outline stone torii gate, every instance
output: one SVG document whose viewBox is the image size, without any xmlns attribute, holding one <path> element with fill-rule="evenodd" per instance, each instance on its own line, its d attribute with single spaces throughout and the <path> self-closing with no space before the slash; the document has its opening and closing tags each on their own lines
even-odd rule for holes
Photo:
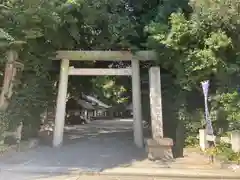
<svg viewBox="0 0 240 180">
<path fill-rule="evenodd" d="M 140 73 L 139 62 L 144 61 L 155 60 L 156 56 L 155 52 L 151 51 L 139 51 L 134 54 L 128 51 L 58 51 L 56 57 L 57 60 L 61 60 L 60 80 L 59 84 L 57 102 L 55 121 L 54 135 L 53 140 L 53 146 L 57 147 L 61 145 L 63 140 L 63 135 L 65 119 L 65 114 L 66 102 L 68 83 L 68 76 L 72 75 L 83 76 L 132 76 L 132 85 L 133 107 L 133 114 L 134 124 L 133 122 L 134 140 L 135 144 L 139 147 L 144 147 L 143 131 L 142 118 L 141 95 L 140 77 Z M 150 76 L 150 92 L 151 112 L 153 139 L 163 138 L 162 115 L 161 93 L 160 74 L 160 67 L 152 67 L 149 72 Z M 76 61 L 131 61 L 131 68 L 75 68 L 69 66 L 69 60 Z"/>
</svg>

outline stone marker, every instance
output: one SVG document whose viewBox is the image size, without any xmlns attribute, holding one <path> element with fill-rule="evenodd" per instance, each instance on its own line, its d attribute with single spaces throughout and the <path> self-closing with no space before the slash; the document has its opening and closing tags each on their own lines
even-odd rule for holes
<svg viewBox="0 0 240 180">
<path fill-rule="evenodd" d="M 149 75 L 150 101 L 151 114 L 152 134 L 153 139 L 148 139 L 147 141 L 147 145 L 148 157 L 153 160 L 167 159 L 171 159 L 173 158 L 172 149 L 173 144 L 173 140 L 169 138 L 164 138 L 163 129 L 162 107 L 161 89 L 160 68 L 161 67 L 151 67 L 149 71 Z"/>
</svg>

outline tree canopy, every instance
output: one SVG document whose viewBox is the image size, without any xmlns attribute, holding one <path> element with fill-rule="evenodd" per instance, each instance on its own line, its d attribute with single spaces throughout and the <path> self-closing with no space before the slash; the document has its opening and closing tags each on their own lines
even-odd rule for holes
<svg viewBox="0 0 240 180">
<path fill-rule="evenodd" d="M 55 103 L 59 64 L 52 62 L 51 58 L 57 50 L 126 50 L 133 51 L 138 50 L 153 49 L 158 52 L 159 59 L 156 63 L 166 72 L 162 77 L 163 81 L 164 104 L 166 109 L 166 116 L 174 115 L 170 110 L 178 117 L 180 106 L 192 121 L 197 110 L 202 108 L 202 101 L 195 101 L 202 98 L 200 84 L 202 80 L 211 79 L 211 108 L 216 111 L 222 108 L 229 121 L 238 121 L 240 115 L 237 110 L 239 106 L 239 96 L 236 92 L 238 85 L 237 80 L 239 76 L 239 0 L 200 0 L 196 1 L 180 0 L 119 0 L 50 0 L 2 0 L 0 6 L 0 46 L 2 67 L 6 61 L 5 52 L 10 49 L 16 50 L 19 54 L 19 60 L 24 66 L 23 74 L 19 77 L 21 84 L 15 88 L 7 113 L 9 121 L 22 121 L 30 123 L 37 122 L 33 119 L 39 119 L 40 114 L 46 107 Z M 70 79 L 69 92 L 76 95 L 80 92 L 91 92 L 110 100 L 112 104 L 122 101 L 131 90 L 131 81 L 116 77 L 98 77 L 78 78 L 72 77 Z M 85 62 L 81 64 L 74 63 L 75 67 L 108 67 L 109 65 L 117 67 L 128 66 L 122 62 L 115 64 L 108 62 Z M 0 68 L 2 75 L 4 68 Z"/>
<path fill-rule="evenodd" d="M 58 79 L 59 64 L 51 61 L 51 58 L 57 50 L 128 50 L 140 48 L 141 44 L 137 42 L 140 36 L 144 36 L 143 29 L 139 18 L 141 14 L 145 14 L 151 9 L 151 5 L 142 12 L 141 8 L 145 2 L 139 2 L 133 6 L 130 1 L 104 0 L 92 0 L 88 1 L 78 0 L 55 0 L 51 1 L 41 0 L 31 0 L 27 1 L 17 0 L 2 0 L 0 7 L 0 32 L 1 52 L 3 52 L 1 57 L 3 66 L 6 61 L 5 52 L 10 49 L 15 49 L 19 55 L 19 60 L 24 66 L 24 70 L 20 79 L 21 83 L 15 90 L 6 114 L 8 114 L 8 121 L 13 121 L 15 125 L 17 121 L 23 121 L 27 124 L 36 123 L 34 119 L 38 119 L 41 112 L 48 106 L 55 103 L 56 95 L 56 83 Z M 111 103 L 120 102 L 122 97 L 121 93 L 126 91 L 126 87 L 131 87 L 128 81 L 123 81 L 119 78 L 111 77 L 102 78 L 88 77 L 80 78 L 70 77 L 69 93 L 78 95 L 82 92 L 93 92 L 100 96 L 110 99 Z M 76 64 L 73 66 L 90 67 L 108 67 L 110 62 L 94 62 L 86 63 Z M 117 65 L 113 63 L 113 66 L 127 66 L 122 63 Z M 118 82 L 127 82 L 119 86 Z M 157 3 L 157 1 L 152 1 L 153 5 Z M 0 69 L 3 73 L 4 68 Z"/>
<path fill-rule="evenodd" d="M 170 14 L 168 22 L 163 25 L 161 20 L 156 20 L 151 23 L 147 29 L 150 34 L 149 41 L 150 47 L 156 48 L 159 53 L 160 65 L 165 68 L 171 71 L 172 75 L 175 77 L 174 84 L 189 92 L 195 89 L 200 92 L 200 82 L 208 79 L 211 81 L 211 85 L 210 89 L 212 102 L 212 108 L 216 110 L 220 108 L 224 109 L 228 120 L 232 120 L 239 121 L 239 114 L 236 109 L 239 109 L 239 97 L 237 90 L 239 86 L 237 80 L 239 77 L 239 22 L 239 9 L 240 1 L 230 0 L 225 1 L 213 0 L 203 0 L 199 1 L 192 1 L 189 3 L 191 6 L 191 10 L 187 14 L 182 7 L 175 12 Z"/>
</svg>

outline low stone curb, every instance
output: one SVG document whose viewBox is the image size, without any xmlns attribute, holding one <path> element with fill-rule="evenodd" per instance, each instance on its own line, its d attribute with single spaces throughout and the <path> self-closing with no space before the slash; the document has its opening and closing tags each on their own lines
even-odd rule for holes
<svg viewBox="0 0 240 180">
<path fill-rule="evenodd" d="M 194 179 L 192 178 L 221 179 L 240 179 L 240 172 L 235 172 L 228 170 L 212 170 L 190 169 L 182 169 L 160 168 L 118 168 L 102 170 L 100 169 L 80 168 L 58 167 L 36 167 L 38 166 L 33 167 L 33 166 L 29 167 L 18 165 L 20 166 L 10 167 L 0 167 L 0 171 L 5 171 L 30 173 L 34 173 L 49 174 L 47 173 L 55 174 L 53 173 L 60 174 L 85 175 L 94 175 L 117 176 L 137 176 L 142 177 L 146 176 L 151 177 L 151 176 L 158 177 L 162 177 L 183 178 L 187 178 Z"/>
<path fill-rule="evenodd" d="M 19 164 L 21 165 L 9 166 L 11 165 L 6 166 L 4 165 L 0 165 L 0 171 L 20 172 L 25 173 L 42 173 L 46 174 L 50 173 L 52 174 L 56 173 L 61 174 L 99 174 L 101 171 L 101 169 L 87 168 L 81 167 L 83 168 L 77 168 L 71 167 L 73 168 L 65 167 L 52 167 L 34 166 L 26 166 Z"/>
<path fill-rule="evenodd" d="M 203 178 L 222 179 L 240 179 L 240 172 L 236 172 L 221 170 L 208 170 L 192 169 L 188 169 L 160 168 L 154 168 L 156 169 L 150 168 L 146 168 L 142 169 L 138 168 L 125 168 L 127 169 L 119 168 L 115 168 L 117 169 L 113 169 L 105 170 L 99 174 L 116 175 L 125 175 L 144 176 L 164 177 L 170 177 L 189 178 Z"/>
</svg>

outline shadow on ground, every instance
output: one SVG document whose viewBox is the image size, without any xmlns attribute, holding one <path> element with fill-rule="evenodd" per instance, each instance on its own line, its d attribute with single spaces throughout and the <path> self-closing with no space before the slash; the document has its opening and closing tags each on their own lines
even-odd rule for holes
<svg viewBox="0 0 240 180">
<path fill-rule="evenodd" d="M 69 127 L 65 128 L 64 145 L 59 148 L 55 148 L 44 146 L 25 152 L 14 153 L 11 157 L 4 157 L 0 158 L 0 167 L 7 169 L 15 169 L 24 171 L 31 170 L 41 171 L 42 168 L 46 171 L 53 172 L 59 171 L 63 172 L 73 171 L 77 169 L 84 171 L 94 171 L 98 172 L 106 169 L 110 169 L 116 167 L 126 167 L 137 161 L 141 161 L 147 158 L 144 150 L 136 147 L 133 142 L 132 122 L 124 121 L 123 122 L 117 121 L 106 122 L 104 121 L 99 121 L 92 124 Z"/>
</svg>

